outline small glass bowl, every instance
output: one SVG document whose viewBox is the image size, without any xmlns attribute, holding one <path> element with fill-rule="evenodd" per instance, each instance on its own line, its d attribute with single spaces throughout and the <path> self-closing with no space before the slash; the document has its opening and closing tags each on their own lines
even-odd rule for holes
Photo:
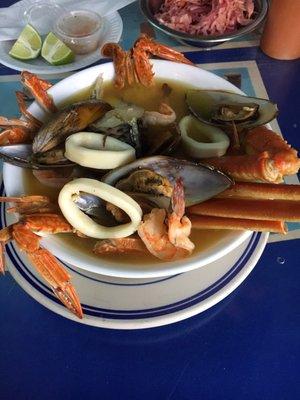
<svg viewBox="0 0 300 400">
<path fill-rule="evenodd" d="M 38 32 L 43 33 L 48 33 L 53 29 L 54 23 L 59 17 L 61 15 L 65 13 L 65 9 L 52 0 L 45 1 L 41 0 L 41 1 L 37 0 L 24 12 L 23 17 L 25 24 L 31 24 Z"/>
<path fill-rule="evenodd" d="M 54 32 L 65 44 L 77 54 L 87 54 L 97 49 L 101 35 L 104 28 L 104 22 L 102 17 L 97 13 L 86 10 L 76 10 L 74 11 L 68 12 L 59 17 L 54 26 Z"/>
</svg>

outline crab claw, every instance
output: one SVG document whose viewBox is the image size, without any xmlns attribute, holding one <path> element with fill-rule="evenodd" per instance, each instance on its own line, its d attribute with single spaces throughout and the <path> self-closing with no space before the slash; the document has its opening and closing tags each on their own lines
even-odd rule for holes
<svg viewBox="0 0 300 400">
<path fill-rule="evenodd" d="M 28 257 L 38 271 L 51 287 L 54 293 L 67 308 L 74 314 L 81 319 L 83 318 L 83 314 L 81 305 L 77 294 L 75 290 L 70 281 L 70 276 L 53 255 L 48 251 L 44 249 L 40 249 L 32 253 L 28 253 Z"/>
</svg>

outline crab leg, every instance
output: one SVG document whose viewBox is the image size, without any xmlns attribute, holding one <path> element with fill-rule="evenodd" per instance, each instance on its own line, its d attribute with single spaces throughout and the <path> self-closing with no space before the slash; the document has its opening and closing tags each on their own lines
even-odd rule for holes
<svg viewBox="0 0 300 400">
<path fill-rule="evenodd" d="M 25 95 L 21 92 L 17 91 L 16 94 L 18 104 L 20 111 L 25 118 L 25 120 L 17 119 L 18 118 L 9 119 L 4 117 L 0 117 L 0 126 L 6 129 L 0 133 L 0 145 L 12 144 L 25 143 L 31 141 L 34 134 L 43 124 L 30 114 L 27 110 L 25 100 Z"/>
<path fill-rule="evenodd" d="M 15 118 L 10 119 L 0 116 L 0 127 L 7 128 L 0 133 L 0 145 L 11 144 L 24 143 L 32 140 L 32 133 L 36 131 L 37 127 L 36 123 L 33 119 L 29 120 L 30 119 L 23 120 Z"/>
<path fill-rule="evenodd" d="M 39 214 L 27 215 L 23 220 L 25 227 L 33 231 L 38 232 L 45 232 L 53 234 L 60 233 L 70 233 L 74 231 L 73 227 L 68 223 L 62 215 L 48 213 L 50 214 Z"/>
<path fill-rule="evenodd" d="M 9 127 L 22 127 L 28 129 L 29 129 L 32 127 L 30 122 L 26 120 L 21 120 L 16 118 L 10 119 L 0 116 L 0 127 L 4 128 Z"/>
<path fill-rule="evenodd" d="M 1 230 L 0 231 L 0 273 L 5 274 L 5 265 L 6 267 L 5 258 L 5 244 L 9 242 L 12 238 L 12 227 L 6 227 Z"/>
<path fill-rule="evenodd" d="M 146 34 L 142 34 L 140 38 L 135 42 L 134 48 L 138 48 L 148 52 L 153 55 L 172 61 L 179 62 L 191 65 L 194 64 L 189 60 L 181 53 L 169 47 L 156 42 L 148 36 Z"/>
<path fill-rule="evenodd" d="M 42 125 L 42 123 L 31 114 L 27 109 L 26 103 L 25 100 L 25 96 L 23 92 L 17 91 L 16 92 L 16 96 L 19 109 L 21 113 L 32 126 L 32 128 L 38 130 Z"/>
<path fill-rule="evenodd" d="M 49 213 L 57 211 L 57 206 L 51 202 L 49 198 L 45 196 L 36 196 L 32 196 L 12 197 L 0 197 L 0 202 L 10 202 L 14 203 L 14 206 L 6 210 L 10 213 L 15 212 L 20 214 L 24 214 L 45 213 Z"/>
<path fill-rule="evenodd" d="M 126 52 L 126 58 L 125 62 L 126 70 L 126 75 L 127 81 L 129 86 L 133 85 L 133 84 L 136 80 L 137 79 L 136 76 L 134 69 L 133 60 L 132 60 L 130 52 Z"/>
<path fill-rule="evenodd" d="M 78 317 L 82 319 L 83 315 L 82 308 L 77 294 L 75 290 L 70 281 L 70 276 L 61 265 L 53 255 L 48 251 L 44 249 L 40 249 L 32 253 L 28 253 L 28 257 L 34 266 L 51 287 L 51 288 L 54 293 L 67 308 Z"/>
<path fill-rule="evenodd" d="M 175 61 L 187 64 L 194 64 L 186 58 L 183 54 L 168 47 L 155 42 L 147 35 L 143 34 L 136 42 L 132 50 L 132 55 L 136 74 L 140 83 L 145 86 L 150 86 L 153 80 L 154 74 L 152 70 L 152 66 L 149 60 L 150 55 L 154 55 L 168 60 Z"/>
<path fill-rule="evenodd" d="M 37 195 L 30 195 L 30 196 L 10 197 L 0 197 L 0 202 L 4 202 L 23 203 L 36 203 L 34 202 L 43 203 L 48 203 L 51 201 L 50 200 L 47 196 Z"/>
<path fill-rule="evenodd" d="M 9 227 L 5 228 L 0 231 L 0 243 L 2 252 L 0 256 L 0 272 L 4 273 L 5 268 L 4 249 L 5 244 L 11 240 L 15 240 L 21 250 L 25 251 L 33 265 L 50 286 L 54 293 L 70 311 L 80 318 L 84 317 L 80 303 L 79 298 L 75 290 L 70 281 L 70 276 L 54 256 L 47 250 L 40 248 L 40 243 L 41 237 L 31 231 L 41 232 L 40 231 L 54 234 L 56 233 L 69 232 L 73 231 L 72 227 L 66 222 L 62 215 L 52 214 L 37 215 L 26 215 L 21 221 Z M 27 198 L 16 198 L 19 202 L 25 199 L 26 204 Z M 31 196 L 39 198 L 43 196 Z M 9 198 L 9 202 L 15 198 Z"/>
<path fill-rule="evenodd" d="M 29 89 L 32 94 L 36 100 L 40 105 L 46 112 L 51 112 L 55 113 L 57 110 L 52 98 L 47 92 L 47 91 L 52 85 L 48 82 L 39 78 L 35 75 L 27 71 L 22 71 L 21 76 L 21 81 L 24 86 Z"/>
<path fill-rule="evenodd" d="M 255 220 L 250 219 L 218 217 L 198 215 L 189 215 L 192 225 L 194 229 L 209 229 L 244 230 L 249 230 L 263 232 L 270 232 L 286 234 L 287 230 L 284 221 Z"/>
<path fill-rule="evenodd" d="M 126 51 L 123 50 L 118 44 L 114 43 L 107 43 L 103 46 L 102 51 L 102 53 L 104 56 L 112 58 L 113 60 L 114 65 L 115 69 L 115 86 L 120 89 L 121 89 L 125 86 L 126 76 L 126 70 L 127 56 Z"/>
<path fill-rule="evenodd" d="M 268 151 L 275 165 L 279 170 L 283 176 L 286 175 L 292 175 L 298 172 L 300 165 L 300 160 L 297 156 L 297 150 L 293 149 L 289 144 L 276 133 L 263 126 L 252 129 L 252 130 L 247 133 L 244 143 L 245 149 L 248 154 L 255 154 L 260 153 L 264 151 Z"/>
<path fill-rule="evenodd" d="M 25 143 L 30 142 L 32 138 L 32 134 L 31 133 L 27 128 L 19 127 L 14 127 L 2 131 L 0 134 L 0 146 L 10 144 L 14 144 Z"/>
<path fill-rule="evenodd" d="M 5 260 L 5 244 L 1 242 L 0 243 L 0 273 L 4 275 L 5 273 L 5 269 L 6 265 Z"/>
<path fill-rule="evenodd" d="M 152 66 L 149 60 L 149 57 L 146 51 L 139 48 L 133 48 L 132 53 L 135 72 L 138 80 L 142 85 L 147 87 L 151 85 L 152 83 L 154 74 L 152 70 Z"/>
<path fill-rule="evenodd" d="M 202 163 L 219 169 L 223 172 L 226 173 L 237 181 L 258 181 L 263 182 L 278 183 L 282 182 L 282 174 L 274 163 L 267 151 L 259 154 L 250 155 L 228 156 L 213 158 L 203 159 Z"/>
</svg>

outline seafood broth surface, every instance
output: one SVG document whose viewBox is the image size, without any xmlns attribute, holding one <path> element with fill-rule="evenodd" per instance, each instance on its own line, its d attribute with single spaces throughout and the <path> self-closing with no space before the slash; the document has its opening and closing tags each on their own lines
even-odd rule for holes
<svg viewBox="0 0 300 400">
<path fill-rule="evenodd" d="M 203 251 L 212 247 L 226 236 L 227 231 L 223 230 L 199 230 L 193 229 L 190 238 L 195 245 L 195 249 L 192 255 L 194 256 Z M 59 190 L 45 186 L 38 181 L 32 174 L 31 170 L 27 169 L 23 169 L 23 178 L 25 195 L 36 195 L 34 194 L 46 195 L 54 200 L 58 197 Z M 59 234 L 62 243 L 62 247 L 65 247 L 66 251 L 72 252 L 72 249 L 80 249 L 81 252 L 90 256 L 93 254 L 92 250 L 97 240 L 91 238 L 87 239 L 78 237 L 72 234 Z M 108 262 L 120 264 L 135 264 L 137 260 L 137 253 L 133 254 L 117 254 L 94 256 L 96 260 L 101 258 Z M 138 256 L 139 263 L 147 265 L 146 264 L 160 263 L 162 262 L 148 252 L 144 254 L 139 253 Z"/>
<path fill-rule="evenodd" d="M 149 111 L 153 110 L 157 112 L 160 102 L 166 102 L 175 110 L 177 117 L 177 121 L 189 112 L 185 100 L 185 91 L 191 89 L 195 89 L 194 86 L 185 84 L 172 80 L 166 80 L 156 79 L 152 86 L 146 88 L 138 84 L 120 90 L 115 87 L 112 81 L 104 82 L 103 87 L 103 99 L 109 103 L 114 103 L 119 100 L 130 103 L 133 103 Z M 70 104 L 88 99 L 90 97 L 93 87 L 89 87 L 78 92 L 59 104 L 60 107 Z M 163 86 L 167 85 L 168 89 L 164 91 Z"/>
<path fill-rule="evenodd" d="M 195 88 L 193 86 L 170 80 L 161 80 L 157 79 L 152 87 L 147 88 L 137 85 L 120 90 L 115 88 L 112 81 L 104 84 L 103 97 L 105 101 L 113 103 L 117 100 L 133 103 L 147 110 L 157 110 L 160 102 L 165 101 L 175 110 L 177 117 L 177 121 L 189 112 L 185 102 L 185 94 L 187 89 Z M 190 238 L 195 245 L 192 257 L 214 246 L 229 233 L 225 230 L 199 230 L 193 229 Z M 144 254 L 139 253 L 131 254 L 117 254 L 94 256 L 98 260 L 102 259 L 108 262 L 120 264 L 136 264 L 138 256 L 139 263 L 146 264 L 161 263 L 162 261 L 153 256 L 148 252 Z M 34 194 L 46 195 L 52 198 L 53 200 L 57 198 L 59 190 L 47 187 L 43 185 L 33 176 L 31 171 L 23 169 L 25 195 Z M 88 255 L 91 256 L 93 247 L 97 240 L 93 239 L 81 238 L 71 234 L 60 234 L 59 236 L 66 251 L 71 252 L 75 248 Z M 87 88 L 66 100 L 61 106 L 69 104 L 89 98 L 91 92 L 91 88 Z M 172 90 L 168 95 L 164 97 L 162 86 L 165 82 Z"/>
</svg>

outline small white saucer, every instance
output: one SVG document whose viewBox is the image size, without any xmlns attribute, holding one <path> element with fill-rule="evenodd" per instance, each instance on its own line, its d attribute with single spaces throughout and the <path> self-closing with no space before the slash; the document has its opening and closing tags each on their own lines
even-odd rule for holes
<svg viewBox="0 0 300 400">
<path fill-rule="evenodd" d="M 15 40 L 7 41 L 0 41 L 0 63 L 12 69 L 19 70 L 17 71 L 27 70 L 33 73 L 40 74 L 47 74 L 47 75 L 67 72 L 81 69 L 90 65 L 104 58 L 101 54 L 100 48 L 107 42 L 119 42 L 123 29 L 123 22 L 118 12 L 115 12 L 104 17 L 104 22 L 105 28 L 99 48 L 95 51 L 91 53 L 83 55 L 76 55 L 74 62 L 65 65 L 57 66 L 52 66 L 40 56 L 36 59 L 28 61 L 23 61 L 15 59 L 8 54 Z"/>
</svg>

